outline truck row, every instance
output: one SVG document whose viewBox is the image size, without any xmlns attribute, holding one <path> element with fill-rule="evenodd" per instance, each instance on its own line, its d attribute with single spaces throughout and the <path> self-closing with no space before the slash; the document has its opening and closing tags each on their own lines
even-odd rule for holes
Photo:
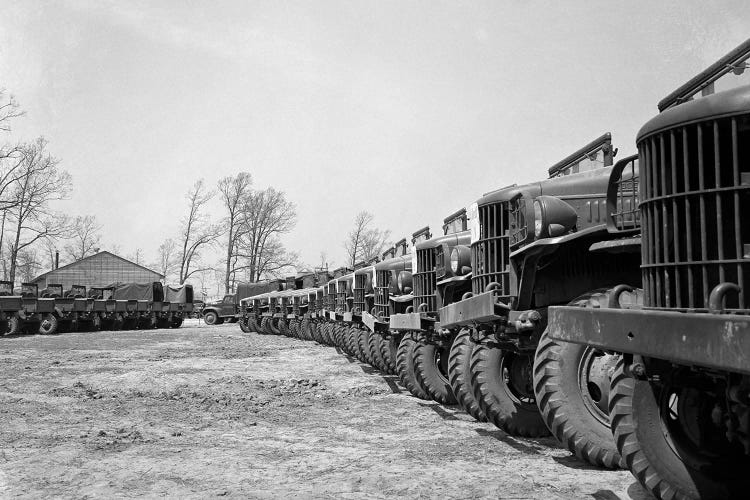
<svg viewBox="0 0 750 500">
<path fill-rule="evenodd" d="M 657 498 L 746 498 L 750 487 L 750 298 L 744 278 L 750 276 L 750 199 L 750 87 L 747 75 L 750 39 L 659 102 L 659 114 L 644 125 L 637 135 L 637 153 L 617 160 L 610 134 L 605 134 L 553 165 L 541 181 L 498 189 L 445 219 L 441 236 L 424 227 L 397 244 L 379 260 L 336 271 L 328 281 L 259 292 L 241 300 L 240 326 L 244 332 L 281 334 L 336 347 L 383 372 L 396 374 L 415 397 L 459 406 L 479 421 L 487 420 L 511 435 L 533 437 L 551 434 L 579 458 L 599 467 L 626 468 Z"/>
<path fill-rule="evenodd" d="M 165 286 L 160 282 L 146 283 L 118 283 L 102 287 L 92 287 L 87 290 L 85 286 L 73 285 L 69 290 L 63 290 L 63 285 L 52 284 L 40 291 L 37 284 L 23 283 L 19 294 L 14 293 L 13 283 L 0 280 L 0 328 L 6 335 L 31 334 L 52 334 L 60 332 L 136 329 L 180 328 L 185 316 L 193 312 L 193 290 L 191 285 Z"/>
</svg>

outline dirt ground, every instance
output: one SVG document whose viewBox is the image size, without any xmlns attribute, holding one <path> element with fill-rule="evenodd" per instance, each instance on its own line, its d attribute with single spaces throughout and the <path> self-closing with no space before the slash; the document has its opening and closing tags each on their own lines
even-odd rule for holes
<svg viewBox="0 0 750 500">
<path fill-rule="evenodd" d="M 58 497 L 69 498 L 158 496 L 181 497 L 232 496 L 240 497 L 435 498 L 645 499 L 649 497 L 627 471 L 603 471 L 585 465 L 550 439 L 516 439 L 488 424 L 477 423 L 457 409 L 415 399 L 397 384 L 395 377 L 385 376 L 331 348 L 286 337 L 245 334 L 235 325 L 207 326 L 191 319 L 179 330 L 78 333 L 0 339 L 0 497 Z"/>
</svg>

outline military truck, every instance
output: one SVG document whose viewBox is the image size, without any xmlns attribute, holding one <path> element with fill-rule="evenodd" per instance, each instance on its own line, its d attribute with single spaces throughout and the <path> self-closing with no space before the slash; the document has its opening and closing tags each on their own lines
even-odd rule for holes
<svg viewBox="0 0 750 500">
<path fill-rule="evenodd" d="M 232 322 L 238 321 L 241 316 L 240 301 L 244 298 L 271 291 L 279 291 L 284 290 L 285 280 L 277 279 L 254 283 L 238 283 L 236 293 L 226 295 L 219 301 L 212 302 L 205 305 L 202 312 L 204 322 L 209 325 L 221 324 L 225 321 Z"/>
<path fill-rule="evenodd" d="M 397 374 L 397 349 L 401 336 L 390 331 L 389 319 L 392 314 L 403 312 L 412 300 L 412 284 L 410 251 L 407 241 L 404 237 L 382 254 L 382 260 L 374 266 L 373 283 L 373 307 L 371 311 L 361 311 L 362 326 L 353 328 L 351 342 L 355 345 L 361 360 L 375 367 L 382 366 L 385 373 Z"/>
<path fill-rule="evenodd" d="M 21 290 L 22 306 L 15 316 L 9 319 L 9 323 L 7 334 L 12 335 L 18 334 L 22 332 L 27 333 L 37 333 L 47 335 L 53 334 L 58 332 L 58 318 L 55 312 L 55 302 L 54 298 L 44 297 L 39 296 L 38 285 L 31 283 L 22 283 Z M 2 282 L 6 287 L 8 286 L 12 289 L 13 285 L 9 282 Z"/>
<path fill-rule="evenodd" d="M 358 341 L 358 333 L 356 329 L 363 328 L 362 317 L 363 312 L 374 312 L 374 290 L 373 286 L 375 269 L 375 265 L 380 261 L 380 257 L 376 256 L 369 261 L 355 264 L 354 279 L 352 285 L 352 296 L 351 311 L 343 315 L 344 323 L 342 333 L 342 348 L 347 354 L 364 362 L 364 356 L 360 349 Z M 381 363 L 380 370 L 388 373 L 391 367 L 385 363 Z M 380 358 L 384 360 L 382 353 Z"/>
<path fill-rule="evenodd" d="M 14 312 L 6 311 L 7 328 L 5 330 L 5 335 L 17 335 L 23 333 L 55 334 L 58 330 L 58 323 L 54 308 L 54 299 L 40 297 L 37 284 L 23 283 L 20 292 L 20 307 Z M 13 283 L 8 281 L 0 281 L 0 291 L 7 297 L 15 297 Z M 16 298 L 10 298 L 5 301 L 7 305 L 18 304 Z"/>
<path fill-rule="evenodd" d="M 182 324 L 185 318 L 189 316 L 194 310 L 193 298 L 194 298 L 192 285 L 188 284 L 178 286 L 166 285 L 163 287 L 164 303 L 169 304 L 168 309 L 168 313 L 163 324 L 157 322 L 157 326 L 164 327 L 179 328 Z M 151 317 L 156 317 L 156 309 L 158 306 L 158 301 L 154 297 L 152 305 L 152 313 Z M 153 319 L 145 322 L 145 327 L 153 327 Z"/>
<path fill-rule="evenodd" d="M 586 299 L 582 296 L 595 289 L 612 287 L 619 283 L 640 283 L 638 259 L 625 252 L 613 260 L 607 251 L 592 251 L 592 245 L 617 237 L 606 232 L 606 194 L 615 151 L 608 132 L 552 166 L 547 180 L 500 189 L 483 197 L 471 209 L 477 217 L 470 217 L 471 243 L 472 290 L 461 300 L 440 309 L 441 327 L 466 329 L 475 344 L 469 361 L 470 373 L 457 375 L 457 384 L 461 391 L 471 392 L 481 409 L 490 421 L 511 435 L 540 436 L 549 432 L 537 405 L 533 387 L 532 366 L 537 345 L 546 326 L 547 307 Z M 604 353 L 590 353 L 581 374 L 591 402 L 588 409 L 599 413 L 599 429 L 606 435 L 606 374 L 611 358 Z M 608 447 L 607 452 L 581 453 L 584 457 L 600 465 L 616 467 L 620 458 L 612 454 L 613 444 L 608 440 L 602 447 Z"/>
<path fill-rule="evenodd" d="M 415 246 L 412 253 L 412 263 L 414 290 L 413 303 L 401 314 L 391 315 L 390 320 L 390 330 L 404 334 L 399 346 L 399 374 L 405 387 L 415 396 L 424 399 L 431 399 L 444 404 L 455 404 L 457 400 L 449 380 L 449 356 L 457 331 L 443 329 L 440 324 L 438 311 L 440 307 L 461 299 L 462 295 L 471 290 L 470 239 L 466 209 L 462 208 L 444 219 L 442 236 L 417 242 L 418 233 L 415 233 Z M 468 412 L 479 418 L 469 407 Z"/>
<path fill-rule="evenodd" d="M 19 295 L 14 295 L 14 292 L 12 283 L 8 281 L 0 281 L 0 332 L 3 332 L 3 335 L 10 335 L 10 325 L 12 318 L 16 317 L 22 308 L 22 297 Z M 18 326 L 16 326 L 17 331 L 14 333 L 18 333 Z"/>
<path fill-rule="evenodd" d="M 113 290 L 112 298 L 116 301 L 116 311 L 122 315 L 122 329 L 133 329 L 137 328 L 146 329 L 156 328 L 158 326 L 157 309 L 168 317 L 168 322 L 165 326 L 172 326 L 173 318 L 178 313 L 181 317 L 183 307 L 177 303 L 171 304 L 164 299 L 164 289 L 162 283 L 157 281 L 145 283 L 115 283 L 110 286 Z"/>
<path fill-rule="evenodd" d="M 640 258 L 642 289 L 622 281 L 602 307 L 550 307 L 548 338 L 563 349 L 580 348 L 618 353 L 609 390 L 609 413 L 614 439 L 627 467 L 646 489 L 659 498 L 709 499 L 718 498 L 746 498 L 750 487 L 750 321 L 750 299 L 745 280 L 750 273 L 750 81 L 750 39 L 663 99 L 658 106 L 660 114 L 645 124 L 638 133 L 639 171 L 614 172 L 610 184 L 610 226 Z M 635 293 L 641 299 L 624 304 L 621 296 Z M 568 412 L 570 405 L 562 405 L 559 411 Z M 560 375 L 570 378 L 569 370 Z M 562 378 L 563 384 L 576 385 Z"/>
<path fill-rule="evenodd" d="M 93 311 L 93 300 L 88 299 L 85 285 L 73 285 L 68 291 L 63 291 L 63 284 L 49 284 L 45 289 L 39 292 L 42 297 L 55 299 L 55 313 L 58 323 L 58 331 L 63 332 L 67 332 L 78 331 L 79 329 L 92 330 L 97 330 L 101 327 L 98 315 Z"/>
</svg>

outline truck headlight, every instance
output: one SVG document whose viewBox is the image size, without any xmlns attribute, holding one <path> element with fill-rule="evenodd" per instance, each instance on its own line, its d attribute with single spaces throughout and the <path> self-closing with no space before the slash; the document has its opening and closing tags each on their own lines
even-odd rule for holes
<svg viewBox="0 0 750 500">
<path fill-rule="evenodd" d="M 402 271 L 398 273 L 397 282 L 399 291 L 403 294 L 409 294 L 412 290 L 412 273 L 406 271 Z"/>
<path fill-rule="evenodd" d="M 570 205 L 564 201 L 554 196 L 539 196 L 534 201 L 534 216 L 535 238 L 541 238 L 562 236 L 576 226 L 578 215 L 575 209 Z"/>
<path fill-rule="evenodd" d="M 465 245 L 457 245 L 451 249 L 450 256 L 450 269 L 454 275 L 463 275 L 471 272 L 471 251 L 469 247 Z"/>
<path fill-rule="evenodd" d="M 542 234 L 544 225 L 543 216 L 542 206 L 540 200 L 534 200 L 533 204 L 534 214 L 534 232 L 535 238 L 540 238 Z"/>
<path fill-rule="evenodd" d="M 450 268 L 453 273 L 456 274 L 458 273 L 459 263 L 459 252 L 457 248 L 453 248 L 451 251 L 450 258 Z"/>
</svg>

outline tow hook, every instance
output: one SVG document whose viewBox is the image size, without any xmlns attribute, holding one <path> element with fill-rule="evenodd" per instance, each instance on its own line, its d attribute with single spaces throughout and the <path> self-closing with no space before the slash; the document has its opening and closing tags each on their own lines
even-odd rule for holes
<svg viewBox="0 0 750 500">
<path fill-rule="evenodd" d="M 539 312 L 535 310 L 530 311 L 526 311 L 521 313 L 518 318 L 514 323 L 515 328 L 518 333 L 524 332 L 526 331 L 535 330 L 537 326 L 541 320 L 541 316 Z"/>
</svg>

